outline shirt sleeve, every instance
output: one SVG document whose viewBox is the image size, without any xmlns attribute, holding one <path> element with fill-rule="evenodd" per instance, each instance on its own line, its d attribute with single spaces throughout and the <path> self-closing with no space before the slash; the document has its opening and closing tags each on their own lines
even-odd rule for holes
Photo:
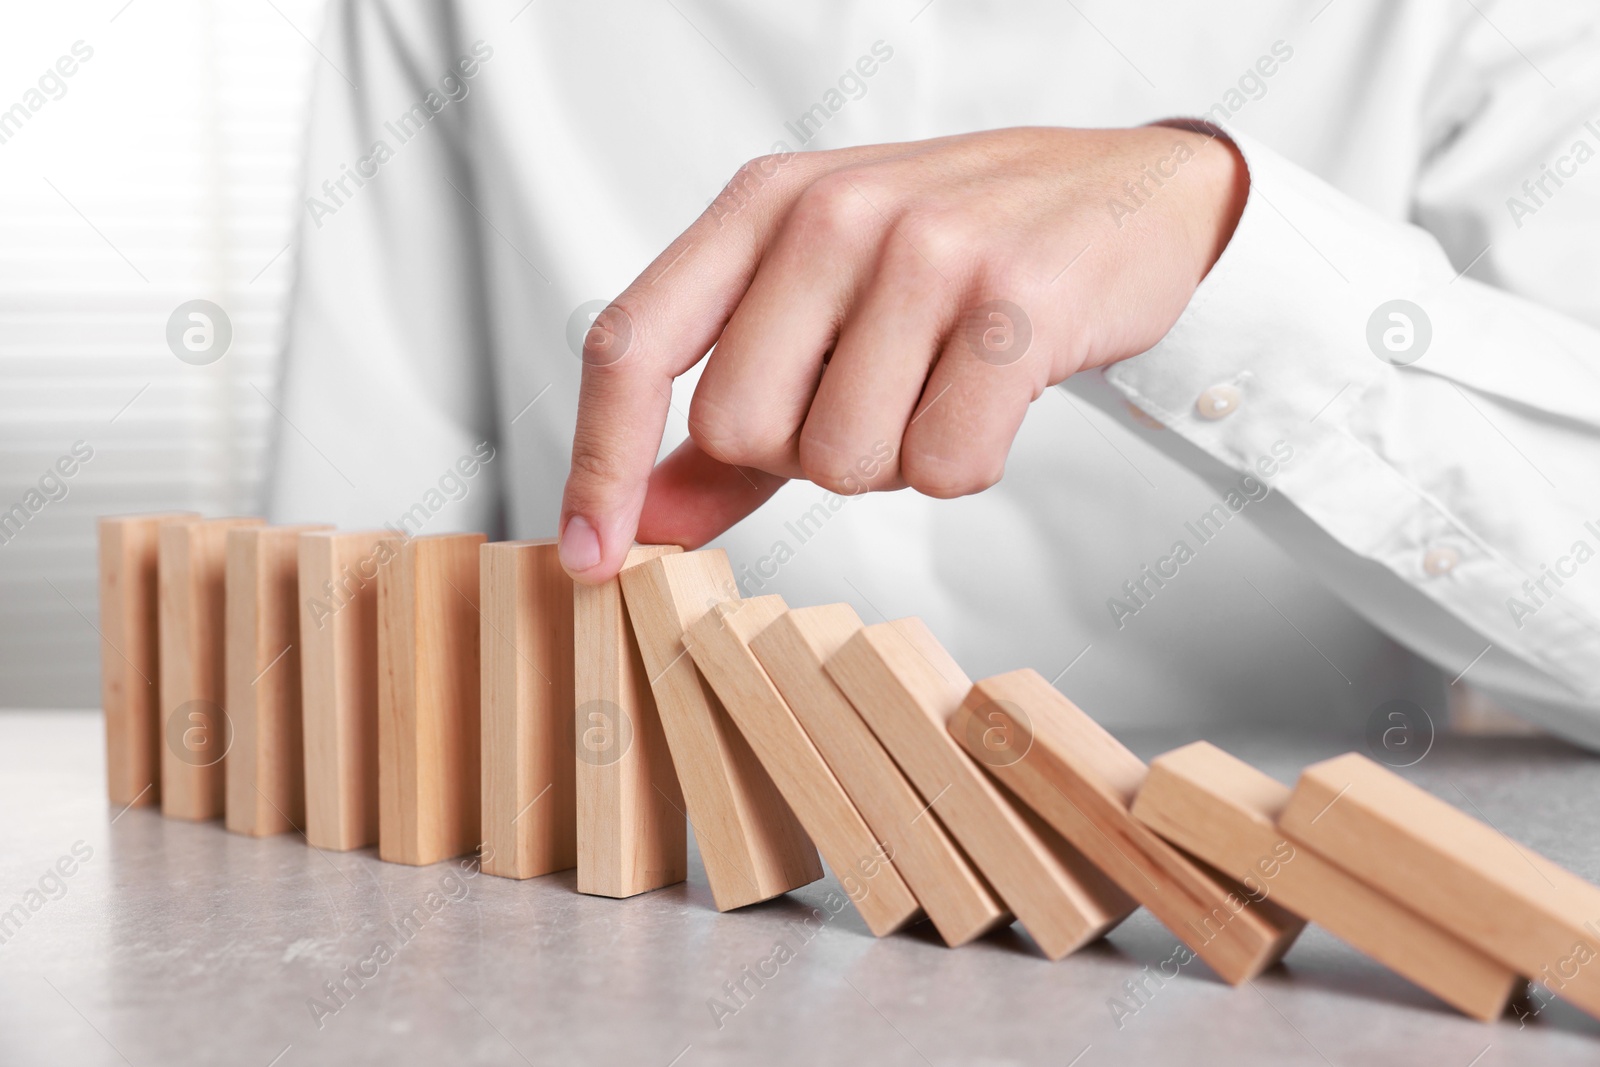
<svg viewBox="0 0 1600 1067">
<path fill-rule="evenodd" d="M 1198 471 L 1221 466 L 1269 481 L 1281 502 L 1256 514 L 1266 532 L 1371 621 L 1457 678 L 1463 674 L 1518 713 L 1589 746 L 1600 747 L 1600 323 L 1600 63 L 1594 27 L 1509 61 L 1480 38 L 1490 28 L 1465 32 L 1442 61 L 1419 158 L 1412 224 L 1381 217 L 1250 138 L 1230 133 L 1250 168 L 1251 191 L 1235 235 L 1174 328 L 1153 350 L 1104 370 L 1102 382 L 1141 413 L 1165 425 L 1166 450 Z M 1550 76 L 1562 77 L 1562 93 L 1551 93 Z"/>
</svg>

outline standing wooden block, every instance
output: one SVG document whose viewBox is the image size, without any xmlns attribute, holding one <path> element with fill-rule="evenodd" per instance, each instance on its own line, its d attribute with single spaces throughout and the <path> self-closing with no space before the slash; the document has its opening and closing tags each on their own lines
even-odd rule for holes
<svg viewBox="0 0 1600 1067">
<path fill-rule="evenodd" d="M 574 584 L 560 564 L 554 540 L 486 544 L 480 548 L 481 595 L 482 737 L 481 776 L 484 849 L 481 869 L 490 874 L 523 879 L 573 867 L 577 863 L 574 737 Z"/>
<path fill-rule="evenodd" d="M 825 667 L 922 795 L 1049 958 L 1058 959 L 1103 935 L 1134 909 L 1134 903 L 1055 832 L 1011 803 L 952 739 L 944 726 L 972 686 L 968 678 L 920 620 L 912 618 L 865 627 L 853 636 L 828 660 Z"/>
<path fill-rule="evenodd" d="M 232 723 L 233 739 L 226 766 L 225 827 L 232 831 L 260 837 L 305 828 L 304 756 L 302 726 L 298 592 L 298 538 L 302 532 L 328 527 L 306 525 L 241 527 L 228 531 L 225 552 L 226 649 L 225 654 L 225 706 Z"/>
<path fill-rule="evenodd" d="M 622 898 L 683 881 L 687 871 L 687 834 L 682 793 L 618 578 L 596 586 L 578 585 L 574 590 L 575 671 L 574 676 L 577 848 L 577 889 L 583 893 Z M 624 562 L 624 569 L 681 549 L 675 546 L 633 546 Z"/>
<path fill-rule="evenodd" d="M 342 851 L 375 845 L 378 841 L 378 582 L 380 569 L 398 556 L 399 543 L 391 530 L 302 533 L 298 541 L 301 657 L 307 840 L 316 848 Z"/>
<path fill-rule="evenodd" d="M 887 845 L 875 836 L 753 653 L 749 642 L 788 609 L 781 597 L 767 596 L 718 604 L 691 625 L 684 640 L 694 660 L 777 787 L 838 878 L 874 936 L 884 936 L 923 916 L 921 907 L 896 868 Z"/>
<path fill-rule="evenodd" d="M 200 821 L 224 815 L 224 761 L 231 737 L 231 725 L 223 709 L 225 669 L 225 547 L 228 530 L 241 526 L 261 525 L 264 520 L 253 518 L 179 520 L 162 525 L 159 532 L 158 582 L 159 586 L 160 682 L 162 715 L 161 790 L 164 815 Z"/>
<path fill-rule="evenodd" d="M 620 576 L 629 612 L 647 670 L 716 905 L 724 911 L 772 898 L 822 877 L 822 868 L 814 845 L 716 696 L 699 673 L 683 642 L 686 630 L 717 603 L 738 596 L 725 552 L 713 550 L 661 556 L 627 569 Z"/>
<path fill-rule="evenodd" d="M 158 625 L 158 531 L 164 523 L 197 518 L 192 512 L 99 518 L 98 527 L 102 705 L 105 719 L 108 798 L 113 804 L 148 807 L 160 803 L 160 763 L 161 735 Z"/>
<path fill-rule="evenodd" d="M 751 649 L 905 880 L 947 945 L 959 946 L 1011 920 L 1011 916 L 957 846 L 822 666 L 864 624 L 847 603 L 789 610 L 749 641 Z"/>
<path fill-rule="evenodd" d="M 1303 772 L 1279 819 L 1280 829 L 1376 889 L 1416 909 L 1458 937 L 1522 975 L 1536 981 L 1593 1016 L 1600 1018 L 1600 889 L 1363 756 L 1353 753 L 1312 765 Z"/>
<path fill-rule="evenodd" d="M 1173 843 L 1248 887 L 1253 898 L 1263 895 L 1318 925 L 1475 1019 L 1490 1020 L 1502 1014 L 1518 980 L 1516 974 L 1392 898 L 1373 889 L 1280 832 L 1275 824 L 1290 796 L 1289 789 L 1258 770 L 1207 743 L 1197 742 L 1156 758 L 1132 806 L 1135 817 Z"/>
<path fill-rule="evenodd" d="M 1157 917 L 1224 980 L 1236 986 L 1278 961 L 1305 925 L 1269 901 L 1251 899 L 1242 888 L 1222 883 L 1132 817 L 1129 808 L 1148 770 L 1137 757 L 1033 670 L 1020 670 L 977 682 L 947 724 L 950 734 L 995 777 L 1132 897 Z"/>
<path fill-rule="evenodd" d="M 480 841 L 479 656 L 479 547 L 486 539 L 484 534 L 444 534 L 414 538 L 400 544 L 398 558 L 379 570 L 379 857 L 386 861 L 424 866 L 474 850 Z"/>
</svg>

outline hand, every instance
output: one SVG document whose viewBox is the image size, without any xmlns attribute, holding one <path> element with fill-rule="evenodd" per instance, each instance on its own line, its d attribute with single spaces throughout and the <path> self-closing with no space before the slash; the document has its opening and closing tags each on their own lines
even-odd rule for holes
<svg viewBox="0 0 1600 1067">
<path fill-rule="evenodd" d="M 598 317 L 588 336 L 570 474 L 562 507 L 561 559 L 577 579 L 591 583 L 612 577 L 633 540 L 699 546 L 754 510 L 790 478 L 802 477 L 841 494 L 912 487 L 936 498 L 976 493 L 997 482 L 1027 406 L 1051 384 L 1148 350 L 1168 332 L 1231 237 L 1249 188 L 1246 167 L 1230 142 L 1185 129 L 1156 126 L 1116 130 L 1010 129 L 911 143 L 766 157 L 744 166 L 716 202 Z M 690 438 L 652 471 L 669 409 L 671 383 L 715 345 L 688 412 Z"/>
</svg>

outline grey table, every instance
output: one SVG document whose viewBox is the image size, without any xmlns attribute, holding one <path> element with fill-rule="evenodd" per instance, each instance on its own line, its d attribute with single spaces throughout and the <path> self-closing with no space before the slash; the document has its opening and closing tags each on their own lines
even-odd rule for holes
<svg viewBox="0 0 1600 1067">
<path fill-rule="evenodd" d="M 1132 1064 L 1417 1065 L 1600 1064 L 1600 1024 L 1560 1003 L 1488 1026 L 1470 1021 L 1319 931 L 1307 930 L 1284 964 L 1244 987 L 1228 988 L 1196 961 L 1133 1001 L 1124 986 L 1171 956 L 1177 942 L 1146 913 L 1138 913 L 1104 941 L 1060 963 L 1048 963 L 1016 929 L 952 951 L 922 929 L 874 940 L 851 909 L 829 910 L 841 888 L 830 878 L 779 900 L 718 915 L 695 857 L 688 883 L 622 902 L 577 895 L 571 871 L 518 884 L 447 863 L 420 869 L 380 863 L 372 852 L 316 852 L 296 835 L 260 840 L 106 805 L 98 714 L 0 712 L 0 913 L 19 902 L 39 905 L 0 943 L 0 1064 L 238 1064 L 253 1067 L 367 1063 L 704 1065 L 716 1063 L 1128 1065 Z M 1590 879 L 1600 879 L 1600 763 L 1552 741 L 1443 739 L 1408 776 L 1459 803 L 1463 793 L 1501 830 Z M 1305 763 L 1354 747 L 1348 739 L 1254 736 L 1211 738 L 1286 781 Z M 1146 757 L 1193 738 L 1170 733 L 1127 738 Z M 336 1000 L 325 984 L 345 983 Z"/>
</svg>

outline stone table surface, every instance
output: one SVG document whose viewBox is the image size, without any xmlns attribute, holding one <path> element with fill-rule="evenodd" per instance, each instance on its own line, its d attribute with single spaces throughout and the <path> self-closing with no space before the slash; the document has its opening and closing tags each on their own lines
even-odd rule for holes
<svg viewBox="0 0 1600 1067">
<path fill-rule="evenodd" d="M 14 916 L 0 931 L 0 1063 L 173 1065 L 434 1064 L 874 1064 L 1049 1065 L 1218 1064 L 1482 1067 L 1600 1063 L 1600 1024 L 1560 1002 L 1529 1001 L 1491 1026 L 1471 1021 L 1320 931 L 1309 928 L 1282 964 L 1241 988 L 1226 987 L 1197 960 L 1134 1000 L 1125 987 L 1171 958 L 1178 942 L 1143 911 L 1102 941 L 1057 964 L 1046 961 L 1017 926 L 956 951 L 945 948 L 923 927 L 881 940 L 870 936 L 831 877 L 782 898 L 726 915 L 717 913 L 696 856 L 687 883 L 623 901 L 577 895 L 572 871 L 518 883 L 478 873 L 469 860 L 416 869 L 379 862 L 373 850 L 328 854 L 291 835 L 260 840 L 106 804 L 98 712 L 0 712 L 0 913 Z M 1600 880 L 1600 762 L 1550 740 L 1442 738 L 1407 777 L 1464 807 L 1463 796 L 1500 830 L 1589 879 Z M 1359 740 L 1253 734 L 1209 738 L 1287 782 L 1305 764 L 1361 745 Z M 1145 758 L 1195 738 L 1170 731 L 1124 737 Z"/>
</svg>

